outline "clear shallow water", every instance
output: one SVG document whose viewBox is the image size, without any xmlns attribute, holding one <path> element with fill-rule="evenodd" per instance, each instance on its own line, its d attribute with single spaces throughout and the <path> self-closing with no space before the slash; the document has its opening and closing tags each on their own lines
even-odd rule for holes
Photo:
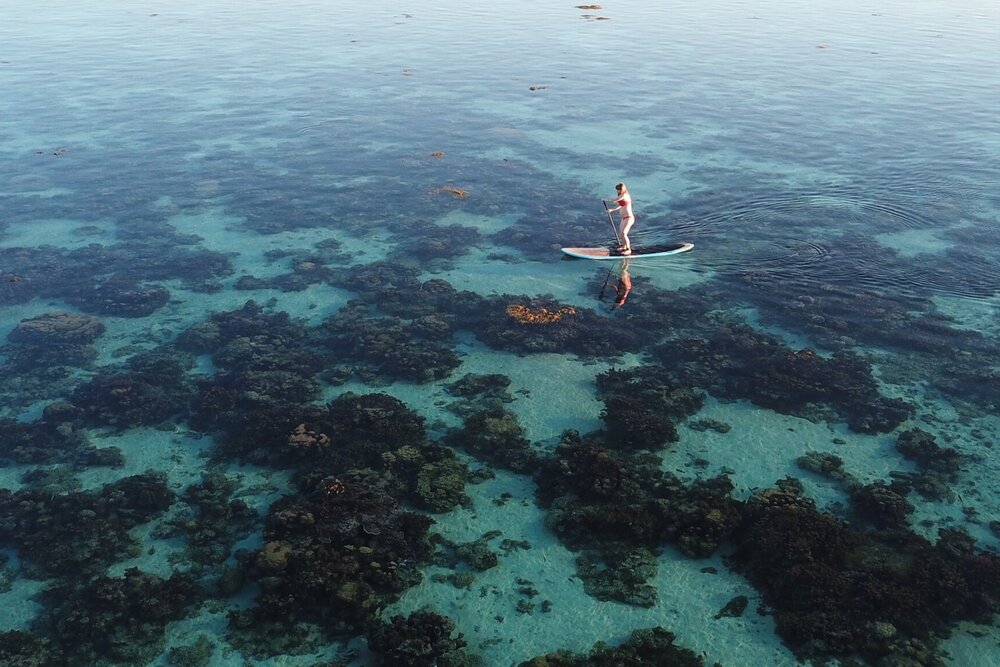
<svg viewBox="0 0 1000 667">
<path fill-rule="evenodd" d="M 918 426 L 965 456 L 950 501 L 930 501 L 911 491 L 910 529 L 935 541 L 941 527 L 961 527 L 982 551 L 996 549 L 993 444 L 996 438 L 997 239 L 1000 161 L 998 9 L 990 3 L 683 3 L 621 2 L 596 10 L 515 2 L 487 6 L 370 4 L 361 9 L 322 3 L 182 3 L 145 7 L 103 1 L 83 8 L 59 2 L 7 3 L 0 11 L 0 203 L 0 335 L 8 336 L 21 321 L 60 310 L 89 314 L 105 327 L 84 352 L 40 354 L 67 341 L 13 336 L 4 350 L 3 416 L 33 424 L 51 401 L 68 398 L 98 372 L 119 373 L 142 350 L 181 356 L 172 344 L 188 328 L 253 299 L 301 320 L 300 330 L 314 332 L 359 297 L 376 317 L 400 314 L 394 284 L 371 270 L 378 262 L 485 297 L 484 313 L 540 296 L 611 321 L 612 333 L 584 350 L 565 340 L 538 352 L 509 342 L 528 326 L 500 319 L 508 337 L 474 325 L 429 337 L 455 351 L 460 365 L 426 383 L 361 360 L 351 377 L 317 373 L 318 392 L 298 402 L 333 400 L 344 392 L 392 394 L 427 420 L 430 442 L 461 426 L 445 386 L 467 373 L 508 375 L 513 412 L 535 452 L 552 457 L 561 432 L 603 428 L 594 377 L 611 367 L 680 366 L 654 353 L 662 339 L 713 339 L 740 322 L 822 356 L 849 351 L 869 362 L 880 393 L 912 403 L 912 413 L 885 433 L 858 433 L 824 403 L 795 411 L 761 406 L 766 381 L 699 380 L 710 396 L 701 410 L 678 420 L 679 440 L 659 450 L 662 468 L 689 482 L 728 472 L 737 502 L 789 475 L 801 478 L 806 496 L 857 525 L 844 484 L 801 470 L 795 460 L 806 451 L 831 452 L 865 485 L 916 469 L 894 447 L 899 433 Z M 776 601 L 722 561 L 735 547 L 727 541 L 707 559 L 691 559 L 664 542 L 651 580 L 660 595 L 647 609 L 586 594 L 569 548 L 545 523 L 548 510 L 533 503 L 541 478 L 499 471 L 495 480 L 466 487 L 473 506 L 435 515 L 434 531 L 462 543 L 495 529 L 532 547 L 505 553 L 466 590 L 431 578 L 445 567 L 422 563 L 424 578 L 385 610 L 384 617 L 429 606 L 450 617 L 485 664 L 508 665 L 560 648 L 586 652 L 597 639 L 617 645 L 635 628 L 662 626 L 677 634 L 677 643 L 724 664 L 790 664 L 796 659 L 769 616 L 753 612 Z M 91 490 L 149 469 L 162 471 L 178 498 L 168 511 L 131 528 L 141 548 L 97 564 L 114 577 L 132 565 L 162 577 L 192 570 L 212 592 L 222 567 L 247 568 L 234 552 L 262 549 L 264 516 L 307 464 L 272 465 L 219 446 L 227 429 L 191 423 L 192 404 L 226 361 L 205 348 L 183 375 L 204 384 L 172 413 L 146 424 L 95 409 L 78 428 L 94 445 L 121 449 L 120 467 L 94 466 L 54 456 L 27 462 L 7 430 L 0 480 L 7 489 Z M 621 311 L 595 298 L 618 278 L 586 263 L 558 261 L 558 246 L 605 243 L 610 233 L 599 202 L 619 179 L 627 181 L 637 203 L 637 242 L 693 241 L 695 252 L 664 262 L 632 262 L 633 292 Z M 193 566 L 185 549 L 192 536 L 156 528 L 191 509 L 183 491 L 201 479 L 211 459 L 259 516 L 234 531 L 223 561 Z M 313 664 L 315 653 L 261 658 L 226 636 L 226 610 L 252 607 L 258 590 L 252 583 L 177 614 L 142 659 L 168 665 L 168 650 L 206 633 L 216 645 L 212 663 Z M 52 576 L 31 567 L 9 527 L 5 629 L 28 629 L 60 605 L 31 596 Z M 956 666 L 997 663 L 995 629 L 964 625 L 941 645 Z M 321 344 L 343 368 L 374 343 L 354 349 L 349 336 Z M 742 618 L 712 618 L 736 594 L 752 601 Z M 539 591 L 532 613 L 518 613 L 520 577 Z M 689 426 L 708 417 L 732 426 L 728 434 Z M 460 319 L 471 295 L 438 313 Z M 325 639 L 312 647 L 332 658 L 338 646 Z M 455 446 L 472 468 L 492 465 Z M 654 319 L 675 306 L 681 317 Z"/>
</svg>

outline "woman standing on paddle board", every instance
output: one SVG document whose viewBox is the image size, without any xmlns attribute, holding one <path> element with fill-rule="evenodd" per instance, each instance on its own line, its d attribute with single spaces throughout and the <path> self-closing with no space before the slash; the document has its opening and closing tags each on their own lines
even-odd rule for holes
<svg viewBox="0 0 1000 667">
<path fill-rule="evenodd" d="M 611 212 L 620 211 L 620 225 L 622 240 L 622 245 L 618 249 L 622 255 L 630 255 L 632 251 L 628 237 L 628 233 L 634 222 L 635 218 L 632 207 L 632 200 L 629 191 L 623 182 L 616 185 L 617 196 L 613 199 L 605 199 L 604 202 L 613 202 L 617 204 L 616 208 L 607 209 Z"/>
</svg>

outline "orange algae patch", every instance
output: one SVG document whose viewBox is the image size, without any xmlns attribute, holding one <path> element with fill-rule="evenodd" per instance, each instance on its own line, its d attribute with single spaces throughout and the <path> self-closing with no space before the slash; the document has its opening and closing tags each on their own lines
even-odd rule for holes
<svg viewBox="0 0 1000 667">
<path fill-rule="evenodd" d="M 456 198 L 465 198 L 469 195 L 468 191 L 462 189 L 449 186 L 446 186 L 441 188 L 436 188 L 431 192 L 434 194 L 438 194 L 445 193 L 453 195 Z"/>
<path fill-rule="evenodd" d="M 576 313 L 575 309 L 571 307 L 563 307 L 557 310 L 551 310 L 544 308 L 537 308 L 533 309 L 522 305 L 514 305 L 507 306 L 506 313 L 517 321 L 523 324 L 551 324 L 558 321 L 567 315 L 572 315 Z"/>
</svg>

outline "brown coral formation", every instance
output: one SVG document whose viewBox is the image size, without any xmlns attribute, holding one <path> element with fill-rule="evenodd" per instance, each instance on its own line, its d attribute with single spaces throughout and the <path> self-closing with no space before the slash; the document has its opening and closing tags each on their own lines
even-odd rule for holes
<svg viewBox="0 0 1000 667">
<path fill-rule="evenodd" d="M 522 305 L 514 304 L 507 307 L 506 313 L 517 321 L 523 324 L 538 324 L 542 325 L 555 323 L 567 315 L 571 315 L 576 314 L 576 310 L 572 307 L 562 307 L 557 310 L 552 310 L 541 307 L 533 309 Z"/>
<path fill-rule="evenodd" d="M 299 451 L 311 451 L 313 450 L 324 451 L 328 449 L 331 443 L 330 437 L 324 433 L 314 431 L 307 428 L 306 424 L 300 423 L 292 432 L 288 438 L 288 446 L 294 450 Z"/>
</svg>

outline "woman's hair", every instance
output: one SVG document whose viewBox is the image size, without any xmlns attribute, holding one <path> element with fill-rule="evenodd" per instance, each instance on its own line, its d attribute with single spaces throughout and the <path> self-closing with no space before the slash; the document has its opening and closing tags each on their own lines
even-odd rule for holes
<svg viewBox="0 0 1000 667">
<path fill-rule="evenodd" d="M 626 188 L 625 184 L 620 182 L 615 185 L 616 189 L 621 191 L 623 193 L 627 193 L 628 191 L 627 186 Z"/>
</svg>

